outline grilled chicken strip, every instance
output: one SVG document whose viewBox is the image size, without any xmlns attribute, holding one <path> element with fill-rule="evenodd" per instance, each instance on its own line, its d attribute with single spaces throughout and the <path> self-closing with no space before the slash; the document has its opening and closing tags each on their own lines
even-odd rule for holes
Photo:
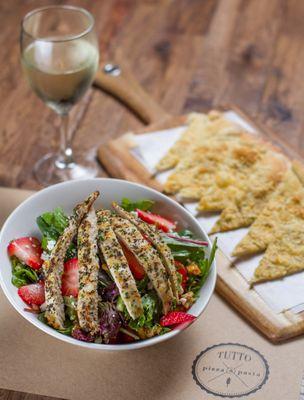
<svg viewBox="0 0 304 400">
<path fill-rule="evenodd" d="M 64 303 L 61 291 L 61 277 L 63 272 L 65 255 L 72 241 L 76 235 L 78 227 L 84 217 L 90 209 L 93 203 L 99 195 L 99 192 L 95 191 L 85 201 L 77 205 L 74 209 L 73 215 L 69 219 L 69 224 L 61 235 L 52 251 L 49 259 L 44 262 L 43 267 L 45 275 L 45 290 L 46 308 L 45 317 L 49 325 L 50 325 L 56 329 L 63 329 L 64 327 L 65 316 L 64 309 Z"/>
<path fill-rule="evenodd" d="M 122 249 L 111 226 L 109 218 L 109 210 L 97 212 L 98 236 L 98 245 L 108 267 L 112 277 L 117 285 L 120 294 L 130 316 L 134 319 L 138 318 L 143 312 L 143 308 L 141 298 L 136 285 L 136 282 L 130 270 L 129 266 Z"/>
<path fill-rule="evenodd" d="M 84 218 L 78 229 L 78 254 L 79 276 L 79 290 L 77 304 L 77 313 L 80 327 L 85 331 L 93 335 L 99 332 L 98 315 L 98 278 L 99 262 L 97 252 L 97 236 L 98 232 L 97 225 L 97 217 L 94 209 L 91 209 L 87 215 Z"/>
<path fill-rule="evenodd" d="M 178 282 L 174 260 L 170 249 L 167 245 L 163 240 L 156 227 L 149 225 L 131 213 L 126 211 L 121 207 L 117 203 L 113 202 L 112 205 L 117 214 L 131 222 L 134 225 L 141 231 L 141 233 L 148 237 L 156 248 L 166 269 L 170 281 L 173 294 L 177 300 L 182 290 L 181 286 Z"/>
<path fill-rule="evenodd" d="M 129 221 L 117 216 L 113 216 L 111 219 L 111 223 L 114 229 L 116 235 L 136 257 L 145 271 L 158 295 L 162 302 L 164 314 L 167 314 L 171 307 L 172 302 L 174 298 L 172 292 L 168 279 L 166 270 L 161 261 L 156 250 L 145 240 L 139 230 Z"/>
</svg>

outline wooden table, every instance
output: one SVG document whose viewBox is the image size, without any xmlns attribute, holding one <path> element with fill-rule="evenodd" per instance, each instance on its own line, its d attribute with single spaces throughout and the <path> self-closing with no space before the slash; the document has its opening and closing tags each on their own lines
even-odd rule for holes
<svg viewBox="0 0 304 400">
<path fill-rule="evenodd" d="M 175 114 L 190 111 L 201 111 L 219 104 L 234 103 L 262 123 L 274 129 L 278 135 L 304 154 L 304 139 L 301 133 L 304 119 L 304 80 L 302 76 L 304 68 L 304 1 L 299 0 L 95 0 L 73 0 L 71 4 L 84 6 L 95 15 L 102 61 L 125 60 L 131 67 L 135 76 L 152 96 L 170 113 Z M 0 159 L 0 185 L 29 188 L 38 188 L 32 176 L 32 165 L 44 154 L 57 144 L 56 117 L 33 93 L 22 75 L 18 41 L 20 20 L 26 12 L 41 5 L 54 4 L 52 0 L 11 0 L 0 2 L 1 47 L 0 60 L 0 116 L 1 136 Z M 141 123 L 120 104 L 94 88 L 72 112 L 72 128 L 77 130 L 74 143 L 76 152 L 83 152 L 94 158 L 99 144 L 126 131 L 140 127 Z M 24 399 L 33 400 L 39 397 L 0 390 L 0 399 Z M 100 166 L 100 175 L 107 174 Z"/>
</svg>

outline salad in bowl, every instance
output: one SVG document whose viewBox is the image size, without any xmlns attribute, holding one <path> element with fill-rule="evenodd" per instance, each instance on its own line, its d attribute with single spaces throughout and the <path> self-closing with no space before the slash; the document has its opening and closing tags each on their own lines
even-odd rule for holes
<svg viewBox="0 0 304 400">
<path fill-rule="evenodd" d="M 17 293 L 24 304 L 24 311 L 33 315 L 43 324 L 61 334 L 83 342 L 98 345 L 125 345 L 165 335 L 173 331 L 183 329 L 192 323 L 197 316 L 191 313 L 191 309 L 198 299 L 212 270 L 216 249 L 216 240 L 211 248 L 210 242 L 201 239 L 190 229 L 184 229 L 172 216 L 155 212 L 159 207 L 154 198 L 135 199 L 124 197 L 119 201 L 112 201 L 108 207 L 103 207 L 103 198 L 97 189 L 73 207 L 72 212 L 68 214 L 59 204 L 55 208 L 45 211 L 36 217 L 37 234 L 12 238 L 7 245 L 7 251 L 11 264 L 11 283 L 16 287 Z M 101 201 L 101 206 L 96 205 Z"/>
</svg>

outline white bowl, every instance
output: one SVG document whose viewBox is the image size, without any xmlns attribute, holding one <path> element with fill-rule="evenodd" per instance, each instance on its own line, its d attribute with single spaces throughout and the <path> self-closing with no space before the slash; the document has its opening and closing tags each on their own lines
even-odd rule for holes
<svg viewBox="0 0 304 400">
<path fill-rule="evenodd" d="M 146 340 L 126 344 L 108 345 L 82 342 L 71 337 L 61 334 L 38 320 L 35 314 L 24 311 L 25 304 L 17 294 L 17 288 L 11 284 L 11 266 L 7 251 L 7 245 L 14 238 L 31 235 L 40 237 L 40 233 L 36 224 L 36 218 L 44 212 L 52 210 L 58 206 L 62 207 L 68 214 L 72 212 L 73 207 L 89 195 L 93 190 L 99 190 L 101 194 L 96 203 L 96 208 L 101 207 L 110 208 L 112 201 L 120 202 L 123 197 L 136 200 L 146 198 L 156 201 L 155 210 L 160 213 L 178 222 L 181 228 L 189 228 L 198 237 L 208 242 L 207 254 L 211 248 L 211 243 L 207 235 L 192 215 L 176 202 L 156 191 L 144 186 L 126 181 L 114 179 L 99 178 L 86 180 L 70 181 L 51 186 L 38 192 L 29 198 L 16 208 L 5 222 L 0 235 L 0 280 L 1 286 L 6 296 L 15 309 L 27 320 L 41 330 L 63 341 L 79 346 L 102 350 L 128 350 L 140 348 L 155 344 L 176 336 L 180 332 L 179 328 L 166 334 Z M 214 290 L 216 278 L 216 265 L 213 263 L 209 276 L 201 290 L 199 297 L 189 311 L 193 315 L 198 317 L 205 309 Z"/>
</svg>

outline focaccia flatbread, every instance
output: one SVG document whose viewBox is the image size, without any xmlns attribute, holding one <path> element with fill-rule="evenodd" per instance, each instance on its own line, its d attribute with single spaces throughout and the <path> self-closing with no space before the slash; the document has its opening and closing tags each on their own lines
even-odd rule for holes
<svg viewBox="0 0 304 400">
<path fill-rule="evenodd" d="M 239 133 L 232 137 L 217 137 L 210 140 L 208 144 L 194 149 L 180 162 L 175 170 L 168 178 L 164 188 L 167 193 L 178 193 L 179 197 L 184 199 L 199 200 L 198 210 L 203 211 L 221 211 L 230 205 L 236 198 L 240 198 L 243 194 L 249 181 L 264 181 L 267 175 L 272 176 L 277 168 L 278 160 L 284 157 L 273 152 L 272 148 L 267 143 L 243 133 Z"/>
<path fill-rule="evenodd" d="M 304 235 L 303 222 L 291 224 L 292 225 L 282 228 L 278 234 L 276 234 L 276 239 L 268 247 L 263 258 L 256 269 L 252 283 L 253 284 L 278 279 L 304 270 Z"/>
<path fill-rule="evenodd" d="M 228 136 L 240 131 L 240 127 L 229 121 L 224 117 L 222 113 L 216 111 L 212 111 L 207 114 L 193 113 L 189 115 L 187 123 L 188 123 L 188 128 L 175 143 L 166 154 L 159 162 L 156 167 L 156 171 L 162 171 L 173 168 L 184 158 L 185 158 L 190 150 L 203 144 L 208 140 L 216 136 Z"/>
<path fill-rule="evenodd" d="M 282 182 L 275 191 L 266 205 L 258 217 L 251 226 L 247 234 L 236 247 L 232 254 L 237 257 L 257 253 L 266 249 L 268 245 L 274 241 L 275 237 L 275 233 L 283 227 L 289 226 L 295 223 L 300 223 L 304 225 L 304 190 L 302 184 L 291 169 L 285 175 Z"/>
<path fill-rule="evenodd" d="M 235 199 L 240 199 L 247 190 L 247 185 L 263 186 L 264 191 L 268 185 L 268 181 L 276 166 L 278 155 L 262 143 L 248 141 L 248 145 L 238 147 L 232 152 L 231 159 L 221 163 L 212 180 L 207 187 L 204 178 L 203 181 L 204 185 L 199 203 L 197 208 L 201 211 L 221 211 L 228 207 L 235 202 Z"/>
<path fill-rule="evenodd" d="M 274 191 L 283 178 L 287 170 L 289 163 L 287 159 L 279 153 L 272 152 L 263 162 L 258 164 L 250 176 L 246 177 L 244 182 L 240 182 L 242 185 L 239 195 L 236 196 L 230 205 L 223 210 L 220 216 L 210 233 L 222 232 L 249 226 L 253 223 L 269 200 Z"/>
<path fill-rule="evenodd" d="M 304 185 L 304 165 L 302 163 L 297 160 L 293 160 L 292 163 L 292 168 L 294 172 L 297 176 L 301 183 Z"/>
<path fill-rule="evenodd" d="M 180 194 L 186 198 L 199 199 L 201 195 L 201 185 L 203 177 L 206 180 L 214 175 L 223 161 L 229 159 L 229 153 L 234 145 L 240 142 L 240 136 L 245 134 L 239 134 L 228 140 L 221 137 L 213 137 L 204 145 L 194 148 L 188 151 L 187 155 L 181 160 L 176 168 L 168 178 L 164 186 L 164 192 L 172 194 L 180 192 Z"/>
</svg>

